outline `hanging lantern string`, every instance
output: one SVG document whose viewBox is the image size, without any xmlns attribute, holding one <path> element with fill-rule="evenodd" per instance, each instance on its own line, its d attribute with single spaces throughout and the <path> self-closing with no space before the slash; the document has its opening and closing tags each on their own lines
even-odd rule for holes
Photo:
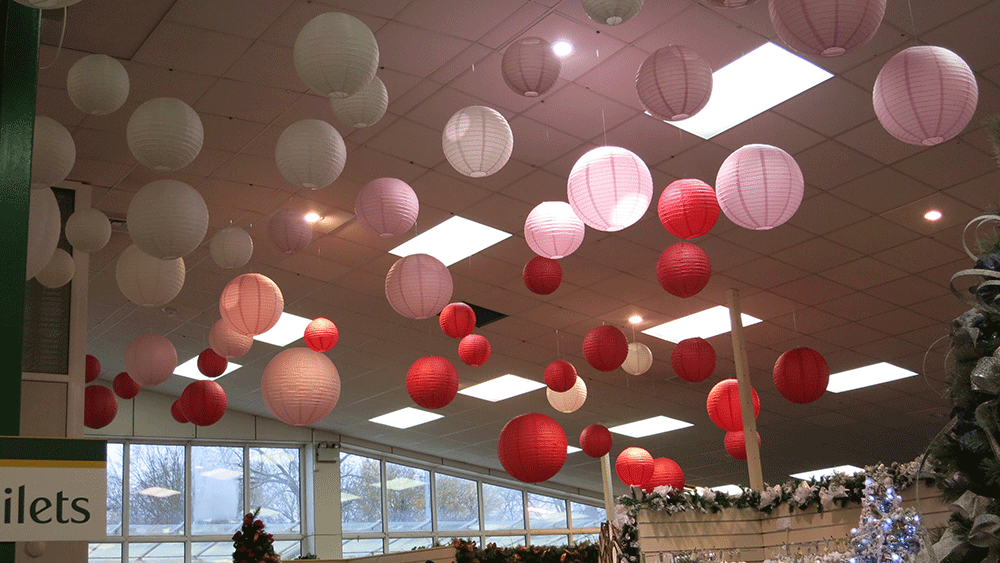
<svg viewBox="0 0 1000 563">
<path fill-rule="evenodd" d="M 561 360 L 562 359 L 560 345 L 559 332 L 557 328 L 555 331 L 556 342 L 557 352 L 557 360 Z"/>
<path fill-rule="evenodd" d="M 606 147 L 608 143 L 607 140 L 607 131 L 606 124 L 605 111 L 603 107 L 601 111 L 602 113 L 602 121 L 604 140 L 604 144 Z"/>
<path fill-rule="evenodd" d="M 49 68 L 53 66 L 57 61 L 63 45 L 67 22 L 68 9 L 65 5 L 63 8 L 63 17 L 62 28 L 56 54 L 52 62 L 45 66 L 39 68 L 39 70 L 44 70 Z"/>
</svg>

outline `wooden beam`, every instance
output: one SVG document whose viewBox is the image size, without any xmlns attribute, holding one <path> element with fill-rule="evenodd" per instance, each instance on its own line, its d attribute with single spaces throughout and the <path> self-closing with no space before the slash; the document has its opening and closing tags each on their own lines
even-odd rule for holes
<svg viewBox="0 0 1000 563">
<path fill-rule="evenodd" d="M 751 488 L 757 491 L 763 491 L 763 479 L 752 398 L 752 389 L 749 374 L 749 366 L 747 356 L 742 324 L 738 290 L 730 288 L 727 292 L 727 298 L 731 321 L 735 368 L 739 390 L 740 402 L 747 456 L 747 462 L 750 484 Z"/>
</svg>

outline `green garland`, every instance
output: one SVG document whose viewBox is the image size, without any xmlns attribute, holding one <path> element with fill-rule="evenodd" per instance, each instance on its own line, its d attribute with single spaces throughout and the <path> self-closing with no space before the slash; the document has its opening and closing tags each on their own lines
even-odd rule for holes
<svg viewBox="0 0 1000 563">
<path fill-rule="evenodd" d="M 488 544 L 485 548 L 478 548 L 475 542 L 456 538 L 452 540 L 452 545 L 456 551 L 456 558 L 455 563 L 598 563 L 599 550 L 597 545 L 585 542 L 575 546 L 541 546 L 504 548 L 498 547 L 493 543 Z"/>
</svg>

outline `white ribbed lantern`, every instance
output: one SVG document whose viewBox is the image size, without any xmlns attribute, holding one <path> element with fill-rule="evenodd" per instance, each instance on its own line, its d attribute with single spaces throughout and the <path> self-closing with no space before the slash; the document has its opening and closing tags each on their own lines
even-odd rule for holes
<svg viewBox="0 0 1000 563">
<path fill-rule="evenodd" d="M 47 187 L 40 189 L 32 189 L 30 195 L 27 246 L 26 280 L 30 279 L 40 272 L 51 259 L 58 244 L 61 225 L 61 216 L 58 203 L 52 189 Z"/>
<path fill-rule="evenodd" d="M 73 277 L 75 273 L 75 262 L 70 254 L 64 250 L 57 248 L 49 262 L 35 277 L 38 282 L 45 287 L 50 288 L 57 288 L 62 286 L 69 282 Z"/>
<path fill-rule="evenodd" d="M 628 344 L 628 354 L 625 360 L 621 366 L 623 370 L 632 375 L 640 375 L 646 372 L 651 368 L 653 360 L 651 351 L 646 345 L 637 342 L 633 342 Z"/>
<path fill-rule="evenodd" d="M 238 268 L 247 264 L 253 253 L 253 242 L 251 237 L 243 228 L 231 226 L 221 230 L 213 236 L 210 242 L 210 251 L 213 259 L 221 268 Z"/>
<path fill-rule="evenodd" d="M 551 388 L 546 387 L 546 394 L 548 401 L 553 408 L 562 413 L 571 413 L 582 407 L 586 400 L 587 396 L 587 388 L 582 377 L 577 377 L 576 382 L 570 390 L 561 393 L 553 391 Z"/>
<path fill-rule="evenodd" d="M 104 248 L 111 236 L 111 225 L 109 220 L 103 212 L 93 208 L 83 208 L 75 211 L 66 222 L 65 232 L 68 242 L 73 246 L 74 250 L 91 253 L 99 251 Z"/>
<path fill-rule="evenodd" d="M 571 170 L 568 180 L 568 201 L 576 215 L 586 224 L 600 231 L 611 232 L 622 230 L 638 221 L 649 207 L 653 191 L 652 179 L 648 168 L 640 158 L 629 150 L 619 147 L 606 146 L 593 149 L 581 157 Z"/>
<path fill-rule="evenodd" d="M 770 17 L 775 31 L 782 40 L 793 49 L 801 53 L 826 57 L 836 57 L 855 47 L 865 44 L 872 38 L 878 29 L 886 8 L 886 0 L 769 0 Z"/>
<path fill-rule="evenodd" d="M 225 358 L 230 359 L 240 357 L 246 354 L 250 349 L 254 340 L 251 335 L 243 334 L 237 331 L 223 319 L 219 319 L 212 327 L 209 334 L 209 340 L 210 346 L 216 353 Z"/>
<path fill-rule="evenodd" d="M 643 0 L 580 0 L 584 10 L 591 19 L 598 23 L 612 26 L 624 23 L 637 14 L 643 4 Z"/>
<path fill-rule="evenodd" d="M 296 186 L 312 189 L 317 189 L 326 187 L 339 177 L 346 163 L 346 146 L 341 136 L 332 125 L 324 121 L 313 119 L 304 119 L 289 125 L 280 136 L 275 149 L 275 159 L 280 172 L 285 179 Z"/>
<path fill-rule="evenodd" d="M 758 0 L 708 0 L 711 4 L 719 7 L 728 8 L 739 8 L 750 5 L 756 2 Z"/>
<path fill-rule="evenodd" d="M 103 54 L 91 54 L 81 58 L 70 68 L 67 78 L 67 90 L 72 103 L 83 112 L 94 115 L 107 115 L 119 109 L 127 99 L 130 88 L 130 82 L 126 69 L 118 60 Z"/>
<path fill-rule="evenodd" d="M 561 67 L 561 61 L 554 53 L 551 43 L 539 37 L 525 37 L 514 42 L 504 52 L 501 63 L 501 70 L 504 81 L 510 89 L 519 94 L 528 97 L 536 97 L 548 91 L 555 83 L 560 73 Z"/>
<path fill-rule="evenodd" d="M 176 349 L 170 341 L 163 336 L 155 334 L 145 334 L 137 337 L 128 345 L 124 358 L 125 368 L 130 377 L 143 386 L 154 386 L 164 382 L 169 379 L 177 365 L 177 358 Z"/>
<path fill-rule="evenodd" d="M 51 118 L 44 116 L 36 116 L 34 122 L 34 133 L 32 155 L 31 187 L 36 189 L 50 187 L 66 179 L 75 164 L 76 152 L 75 143 L 70 133 L 63 125 Z"/>
<path fill-rule="evenodd" d="M 355 199 L 355 215 L 360 225 L 367 231 L 377 236 L 388 237 L 399 235 L 409 230 L 415 223 L 419 210 L 418 198 L 413 190 L 407 183 L 395 178 L 378 178 L 366 184 Z"/>
<path fill-rule="evenodd" d="M 698 113 L 708 102 L 711 95 L 713 80 L 712 70 L 708 63 L 693 50 L 685 46 L 672 45 L 660 49 L 651 54 L 639 67 L 636 77 L 636 88 L 640 101 L 645 109 L 654 116 L 664 120 L 675 121 L 686 119 Z"/>
<path fill-rule="evenodd" d="M 379 52 L 375 36 L 363 22 L 351 15 L 331 12 L 318 15 L 305 25 L 299 33 L 294 43 L 293 56 L 296 71 L 305 84 L 319 94 L 333 98 L 346 98 L 358 92 L 371 82 L 378 68 Z"/>
<path fill-rule="evenodd" d="M 718 172 L 716 183 L 716 191 L 720 208 L 727 217 L 739 226 L 754 230 L 767 230 L 780 225 L 787 221 L 799 207 L 803 196 L 804 182 L 801 170 L 791 155 L 779 148 L 762 144 L 751 144 L 743 147 L 732 153 L 723 163 Z"/>
<path fill-rule="evenodd" d="M 15 0 L 16 2 L 29 7 L 40 9 L 53 9 L 67 7 L 76 4 L 82 0 Z"/>
<path fill-rule="evenodd" d="M 932 46 L 914 46 L 899 52 L 888 61 L 878 74 L 873 91 L 873 104 L 876 115 L 885 129 L 897 139 L 912 144 L 930 146 L 938 144 L 956 136 L 965 128 L 975 111 L 978 99 L 978 87 L 973 72 L 960 57 L 948 49 Z"/>
<path fill-rule="evenodd" d="M 275 214 L 268 223 L 268 230 L 272 241 L 277 249 L 285 254 L 291 255 L 303 250 L 312 240 L 313 232 L 312 225 L 306 221 L 302 213 L 287 209 L 282 209 Z"/>
<path fill-rule="evenodd" d="M 398 259 L 386 274 L 385 291 L 390 304 L 399 314 L 412 319 L 424 319 L 437 314 L 450 302 L 453 289 L 453 281 L 449 271 L 440 260 L 426 254 L 416 254 Z"/>
<path fill-rule="evenodd" d="M 251 273 L 240 275 L 231 280 L 224 289 L 220 298 L 220 313 L 223 320 L 236 331 L 248 335 L 254 336 L 268 331 L 278 322 L 283 311 L 284 299 L 279 287 L 269 278 L 260 274 Z"/>
<path fill-rule="evenodd" d="M 185 265 L 182 258 L 170 260 L 161 260 L 147 254 L 134 244 L 126 248 L 119 257 L 116 267 L 116 278 L 120 291 L 131 301 L 139 305 L 154 307 L 165 305 L 177 296 L 184 283 L 186 272 Z"/>
<path fill-rule="evenodd" d="M 383 117 L 387 109 L 388 101 L 388 92 L 383 82 L 376 76 L 362 90 L 347 98 L 330 98 L 332 108 L 335 115 L 340 121 L 355 128 L 361 128 L 373 125 Z"/>
<path fill-rule="evenodd" d="M 196 158 L 202 148 L 204 136 L 203 125 L 197 113 L 183 101 L 175 98 L 155 98 L 145 102 L 134 111 L 128 122 L 126 132 L 128 145 L 132 154 L 142 165 L 157 171 L 175 171 L 188 165 Z"/>
<path fill-rule="evenodd" d="M 475 178 L 487 176 L 499 171 L 507 162 L 511 154 L 513 146 L 513 134 L 505 118 L 497 111 L 484 106 L 469 106 L 455 113 L 445 125 L 442 138 L 443 149 L 448 162 L 461 174 Z"/>
<path fill-rule="evenodd" d="M 272 358 L 264 370 L 261 381 L 261 393 L 267 409 L 280 420 L 292 426 L 306 426 L 317 422 L 324 418 L 332 411 L 339 399 L 341 390 L 341 381 L 334 363 L 324 354 L 301 346 L 284 350 Z"/>
<path fill-rule="evenodd" d="M 133 242 L 149 255 L 166 260 L 185 256 L 199 246 L 206 235 L 209 218 L 207 205 L 198 191 L 185 183 L 175 180 L 156 180 L 141 188 L 132 199 L 126 217 L 128 230 Z"/>
<path fill-rule="evenodd" d="M 543 257 L 553 259 L 560 259 L 573 253 L 582 243 L 585 233 L 585 227 L 583 222 L 576 214 L 568 203 L 560 201 L 547 201 L 539 204 L 529 213 L 525 221 L 524 233 L 527 243 L 533 252 Z"/>
</svg>

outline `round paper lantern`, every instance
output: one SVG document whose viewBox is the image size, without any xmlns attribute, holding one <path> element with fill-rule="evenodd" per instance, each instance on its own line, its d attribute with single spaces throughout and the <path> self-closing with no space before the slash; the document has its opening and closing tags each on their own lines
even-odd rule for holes
<svg viewBox="0 0 1000 563">
<path fill-rule="evenodd" d="M 683 380 L 691 382 L 702 382 L 712 375 L 716 366 L 716 354 L 714 349 L 708 341 L 699 337 L 694 337 L 683 340 L 676 345 L 671 354 L 671 364 L 674 371 Z"/>
<path fill-rule="evenodd" d="M 707 104 L 711 94 L 713 82 L 712 70 L 708 63 L 693 50 L 685 46 L 671 45 L 657 50 L 647 57 L 639 67 L 636 77 L 636 90 L 642 106 L 653 116 L 663 120 L 674 121 L 684 120 L 698 113 Z"/>
<path fill-rule="evenodd" d="M 67 78 L 67 90 L 72 103 L 83 112 L 94 115 L 107 115 L 119 109 L 127 99 L 130 87 L 129 77 L 125 68 L 118 60 L 103 54 L 91 54 L 81 58 L 70 68 Z"/>
<path fill-rule="evenodd" d="M 611 232 L 622 230 L 638 221 L 646 211 L 652 198 L 653 186 L 649 169 L 639 157 L 627 149 L 609 146 L 604 146 L 590 150 L 575 163 L 568 178 L 568 200 L 574 212 L 586 224 L 600 231 Z"/>
<path fill-rule="evenodd" d="M 304 249 L 311 242 L 313 234 L 312 225 L 306 221 L 303 214 L 289 209 L 282 209 L 271 218 L 268 224 L 268 230 L 272 241 L 277 249 L 287 255 L 294 254 Z"/>
<path fill-rule="evenodd" d="M 397 260 L 387 273 L 385 285 L 386 296 L 393 309 L 400 314 L 411 319 L 421 319 L 428 318 L 440 312 L 451 299 L 453 284 L 451 274 L 441 261 L 427 254 L 415 254 Z"/>
<path fill-rule="evenodd" d="M 197 113 L 183 101 L 175 98 L 155 98 L 145 102 L 134 111 L 127 124 L 126 133 L 128 145 L 132 154 L 142 165 L 157 171 L 175 171 L 187 166 L 196 158 L 202 148 L 204 137 L 203 125 Z"/>
<path fill-rule="evenodd" d="M 559 201 L 549 201 L 538 204 L 526 217 L 524 232 L 527 243 L 534 253 L 546 258 L 555 259 L 562 258 L 571 254 L 580 246 L 584 238 L 585 228 L 583 221 L 579 218 L 568 203 Z"/>
<path fill-rule="evenodd" d="M 325 121 L 314 119 L 303 119 L 288 126 L 278 139 L 275 150 L 275 158 L 279 171 L 286 180 L 295 186 L 313 189 L 323 188 L 334 182 L 342 172 L 346 163 L 346 146 L 341 136 L 334 127 Z"/>
<path fill-rule="evenodd" d="M 476 325 L 476 316 L 474 310 L 467 303 L 458 302 L 447 305 L 442 311 L 439 317 L 439 324 L 443 332 L 451 338 L 463 338 L 471 334 Z"/>
<path fill-rule="evenodd" d="M 603 325 L 593 328 L 584 338 L 582 347 L 584 356 L 588 363 L 597 370 L 606 372 L 614 370 L 622 365 L 628 354 L 628 341 L 622 332 L 614 326 Z"/>
<path fill-rule="evenodd" d="M 76 251 L 92 253 L 97 252 L 104 248 L 110 239 L 111 233 L 111 226 L 108 217 L 102 212 L 93 208 L 83 208 L 77 210 L 68 218 L 65 228 L 65 234 L 68 241 Z"/>
<path fill-rule="evenodd" d="M 185 264 L 182 258 L 171 260 L 161 260 L 150 256 L 134 245 L 130 245 L 120 254 L 116 267 L 116 280 L 119 288 L 126 298 L 139 305 L 157 307 L 164 305 L 176 297 L 183 286 L 186 274 Z"/>
<path fill-rule="evenodd" d="M 36 116 L 34 122 L 34 131 L 32 155 L 31 187 L 35 189 L 50 187 L 65 180 L 75 164 L 76 150 L 74 141 L 70 133 L 62 124 L 51 118 L 44 116 Z"/>
<path fill-rule="evenodd" d="M 625 484 L 631 487 L 639 487 L 648 482 L 652 476 L 654 468 L 654 461 L 652 455 L 645 449 L 638 447 L 629 447 L 624 450 L 618 455 L 615 465 L 617 475 Z"/>
<path fill-rule="evenodd" d="M 960 134 L 972 117 L 978 101 L 978 87 L 974 74 L 965 61 L 948 49 L 934 46 L 914 46 L 897 53 L 884 65 L 877 77 L 873 91 L 873 103 L 876 116 L 888 133 L 902 141 L 916 145 L 931 146 L 941 143 Z"/>
<path fill-rule="evenodd" d="M 656 265 L 656 276 L 662 287 L 669 293 L 678 297 L 686 298 L 697 294 L 706 286 L 711 276 L 711 264 L 706 254 L 694 244 L 686 242 L 678 242 L 665 249 L 659 258 Z"/>
<path fill-rule="evenodd" d="M 821 397 L 826 390 L 829 380 L 829 368 L 823 356 L 809 348 L 801 347 L 786 351 L 779 357 L 774 366 L 773 373 L 773 378 L 776 388 L 783 397 L 795 403 L 804 404 L 812 402 Z"/>
<path fill-rule="evenodd" d="M 514 418 L 505 425 L 499 436 L 497 448 L 499 460 L 507 473 L 522 482 L 535 483 L 547 480 L 556 475 L 565 463 L 568 441 L 562 428 L 554 419 L 539 413 L 529 413 Z"/>
<path fill-rule="evenodd" d="M 361 128 L 373 125 L 379 121 L 385 114 L 389 100 L 387 90 L 383 82 L 376 76 L 360 91 L 347 98 L 330 98 L 333 111 L 338 120 L 355 128 Z"/>
<path fill-rule="evenodd" d="M 312 350 L 322 353 L 330 350 L 335 346 L 339 338 L 339 331 L 335 323 L 323 317 L 319 317 L 312 320 L 306 328 L 304 332 L 304 339 L 308 347 Z"/>
<path fill-rule="evenodd" d="M 710 392 L 707 399 L 707 411 L 712 421 L 723 430 L 730 431 L 743 430 L 743 425 L 739 395 L 739 387 L 736 379 L 726 379 L 716 384 Z M 755 390 L 751 387 L 754 410 L 754 419 L 759 415 L 760 407 L 759 398 Z"/>
<path fill-rule="evenodd" d="M 189 422 L 189 421 L 184 414 L 181 399 L 179 398 L 173 402 L 171 406 L 171 415 L 175 421 L 181 424 L 185 424 Z"/>
<path fill-rule="evenodd" d="M 81 0 L 14 0 L 21 4 L 32 8 L 45 9 L 53 9 L 65 7 L 73 5 L 79 2 Z"/>
<path fill-rule="evenodd" d="M 130 203 L 126 219 L 129 233 L 135 245 L 151 256 L 164 260 L 170 260 L 185 256 L 199 246 L 204 239 L 208 228 L 209 215 L 207 205 L 199 192 L 183 182 L 168 179 L 154 181 L 146 185 L 137 192 Z"/>
<path fill-rule="evenodd" d="M 483 365 L 489 359 L 491 352 L 491 347 L 489 342 L 484 336 L 476 334 L 469 334 L 461 339 L 458 346 L 458 354 L 461 360 L 469 366 L 476 367 Z"/>
<path fill-rule="evenodd" d="M 663 486 L 668 486 L 677 491 L 683 490 L 685 481 L 683 472 L 679 465 L 674 461 L 668 458 L 662 457 L 654 459 L 654 465 L 652 474 L 648 482 L 642 485 L 643 490 L 647 493 L 651 493 L 656 487 Z"/>
<path fill-rule="evenodd" d="M 43 269 L 36 274 L 35 279 L 43 286 L 49 288 L 58 288 L 68 283 L 73 277 L 75 273 L 75 263 L 73 258 L 69 253 L 64 250 L 57 248 L 49 262 Z"/>
<path fill-rule="evenodd" d="M 285 423 L 295 426 L 306 426 L 317 422 L 327 416 L 333 409 L 339 400 L 341 389 L 341 382 L 339 374 L 333 362 L 324 354 L 305 348 L 298 347 L 287 349 L 279 353 L 268 364 L 261 379 L 261 392 L 265 403 L 269 411 Z"/>
<path fill-rule="evenodd" d="M 623 23 L 637 14 L 643 4 L 643 0 L 581 0 L 581 3 L 588 16 L 595 22 L 612 26 Z"/>
<path fill-rule="evenodd" d="M 197 426 L 209 426 L 219 421 L 225 413 L 227 405 L 227 397 L 225 391 L 217 382 L 209 380 L 201 380 L 190 383 L 184 390 L 179 401 L 182 412 L 186 419 Z"/>
<path fill-rule="evenodd" d="M 419 210 L 418 198 L 413 190 L 407 183 L 395 178 L 378 178 L 367 183 L 359 193 L 355 201 L 355 214 L 359 224 L 367 231 L 377 236 L 388 237 L 399 235 L 409 230 L 415 223 Z"/>
<path fill-rule="evenodd" d="M 673 182 L 664 189 L 658 201 L 657 212 L 661 223 L 668 232 L 682 239 L 690 239 L 706 235 L 716 225 L 720 209 L 715 191 L 706 183 L 696 179 L 681 179 Z"/>
<path fill-rule="evenodd" d="M 555 410 L 564 413 L 572 413 L 582 407 L 586 400 L 587 396 L 587 387 L 582 377 L 577 377 L 575 382 L 572 388 L 564 393 L 556 392 L 547 387 L 546 390 L 546 396 L 549 403 Z"/>
<path fill-rule="evenodd" d="M 221 319 L 215 322 L 209 334 L 210 347 L 218 354 L 223 357 L 229 359 L 240 357 L 247 353 L 251 347 L 253 342 L 252 335 L 243 334 L 237 331 L 224 320 Z"/>
<path fill-rule="evenodd" d="M 224 374 L 228 366 L 228 360 L 223 357 L 210 348 L 207 348 L 198 355 L 197 366 L 200 372 L 205 376 L 211 378 L 215 378 Z"/>
<path fill-rule="evenodd" d="M 801 170 L 791 155 L 779 148 L 762 144 L 750 144 L 739 149 L 726 158 L 719 170 L 716 181 L 716 191 L 719 205 L 723 213 L 737 225 L 754 230 L 767 230 L 785 223 L 799 207 L 803 196 L 804 182 Z"/>
<path fill-rule="evenodd" d="M 427 409 L 439 409 L 449 404 L 456 396 L 459 385 L 459 379 L 457 371 L 452 363 L 443 357 L 435 356 L 433 357 L 422 357 L 412 364 L 407 373 L 406 380 L 406 386 L 408 394 L 417 405 Z"/>
<path fill-rule="evenodd" d="M 646 345 L 636 342 L 628 343 L 628 353 L 625 360 L 621 366 L 623 370 L 632 375 L 638 376 L 643 374 L 651 368 L 653 360 L 651 351 Z"/>
<path fill-rule="evenodd" d="M 154 386 L 164 382 L 169 379 L 177 365 L 177 353 L 172 343 L 165 337 L 155 334 L 143 334 L 132 340 L 126 349 L 124 359 L 126 370 L 133 379 L 144 386 Z"/>
<path fill-rule="evenodd" d="M 724 440 L 724 445 L 727 452 L 732 457 L 738 460 L 747 460 L 747 455 L 744 430 L 726 432 Z M 761 438 L 758 431 L 757 436 L 758 448 L 761 443 Z"/>
<path fill-rule="evenodd" d="M 777 35 L 794 50 L 804 54 L 828 57 L 836 57 L 855 47 L 865 44 L 874 36 L 882 20 L 886 7 L 886 0 L 770 0 L 769 5 L 770 18 Z"/>
<path fill-rule="evenodd" d="M 223 320 L 237 332 L 252 336 L 266 332 L 277 323 L 283 311 L 284 301 L 279 287 L 269 278 L 260 274 L 252 273 L 237 276 L 226 285 L 220 299 L 220 312 Z"/>
<path fill-rule="evenodd" d="M 102 370 L 99 360 L 94 355 L 87 354 L 85 357 L 85 383 L 90 383 L 96 380 L 99 376 Z"/>
<path fill-rule="evenodd" d="M 504 81 L 511 90 L 518 94 L 528 97 L 536 97 L 546 92 L 555 84 L 561 69 L 561 61 L 555 54 L 550 43 L 544 39 L 537 37 L 525 37 L 512 42 L 504 52 L 501 63 L 501 70 Z"/>
<path fill-rule="evenodd" d="M 542 295 L 547 295 L 552 293 L 560 286 L 562 279 L 562 269 L 556 260 L 551 259 L 540 256 L 536 256 L 527 263 L 522 272 L 522 278 L 526 286 L 531 292 Z"/>
<path fill-rule="evenodd" d="M 357 93 L 370 83 L 375 76 L 379 60 L 379 50 L 374 34 L 362 21 L 348 14 L 331 12 L 318 15 L 305 25 L 299 33 L 293 47 L 293 57 L 295 69 L 304 83 L 317 93 L 332 98 L 346 98 Z"/>
<path fill-rule="evenodd" d="M 90 385 L 85 388 L 84 409 L 84 425 L 89 428 L 94 429 L 100 429 L 110 424 L 114 419 L 118 410 L 118 404 L 115 396 L 111 389 L 101 385 Z"/>
<path fill-rule="evenodd" d="M 739 8 L 750 5 L 756 2 L 758 0 L 708 0 L 711 4 L 719 7 L 728 8 Z"/>
<path fill-rule="evenodd" d="M 568 361 L 559 360 L 549 364 L 544 371 L 544 380 L 548 388 L 554 392 L 561 393 L 571 390 L 579 377 L 574 366 Z"/>
<path fill-rule="evenodd" d="M 132 399 L 138 394 L 141 389 L 141 385 L 129 376 L 128 372 L 120 372 L 113 381 L 113 389 L 116 395 L 123 399 Z"/>
<path fill-rule="evenodd" d="M 213 259 L 220 267 L 228 269 L 239 268 L 247 264 L 253 253 L 253 242 L 251 237 L 243 228 L 231 226 L 221 230 L 213 236 L 210 242 L 210 251 Z"/>
<path fill-rule="evenodd" d="M 29 208 L 26 272 L 26 280 L 31 279 L 46 266 L 51 259 L 57 247 L 59 239 L 61 226 L 61 216 L 59 206 L 52 188 L 31 189 Z"/>
<path fill-rule="evenodd" d="M 602 457 L 610 452 L 613 444 L 613 438 L 611 433 L 605 426 L 598 424 L 588 425 L 581 433 L 580 438 L 580 446 L 586 455 L 597 458 Z"/>
<path fill-rule="evenodd" d="M 513 134 L 505 118 L 496 110 L 482 106 L 470 106 L 458 111 L 449 119 L 443 131 L 442 144 L 445 156 L 455 170 L 466 176 L 477 178 L 488 176 L 498 171 L 507 163 L 513 149 Z"/>
</svg>

